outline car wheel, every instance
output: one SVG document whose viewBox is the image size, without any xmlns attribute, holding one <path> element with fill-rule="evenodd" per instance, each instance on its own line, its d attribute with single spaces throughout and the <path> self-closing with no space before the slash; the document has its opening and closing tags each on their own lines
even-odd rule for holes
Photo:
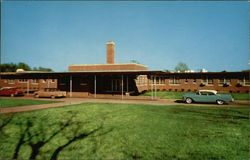
<svg viewBox="0 0 250 160">
<path fill-rule="evenodd" d="M 193 100 L 190 98 L 186 98 L 185 102 L 188 104 L 191 104 Z"/>
<path fill-rule="evenodd" d="M 14 94 L 11 94 L 11 97 L 14 97 Z"/>
<path fill-rule="evenodd" d="M 55 96 L 53 95 L 50 97 L 53 99 L 55 99 Z"/>
<path fill-rule="evenodd" d="M 224 101 L 220 100 L 218 100 L 215 102 L 219 105 L 225 104 L 224 103 Z"/>
</svg>

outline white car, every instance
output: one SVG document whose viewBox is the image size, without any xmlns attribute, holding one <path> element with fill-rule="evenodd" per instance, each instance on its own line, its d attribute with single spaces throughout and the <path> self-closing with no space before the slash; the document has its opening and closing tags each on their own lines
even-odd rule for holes
<svg viewBox="0 0 250 160">
<path fill-rule="evenodd" d="M 44 90 L 38 91 L 34 93 L 34 97 L 38 98 L 41 97 L 48 97 L 52 98 L 61 97 L 66 97 L 66 91 L 61 91 L 56 88 L 45 88 Z"/>
</svg>

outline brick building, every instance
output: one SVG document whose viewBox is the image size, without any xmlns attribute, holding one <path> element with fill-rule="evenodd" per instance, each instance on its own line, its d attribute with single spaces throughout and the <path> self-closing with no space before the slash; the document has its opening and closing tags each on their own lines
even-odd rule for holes
<svg viewBox="0 0 250 160">
<path fill-rule="evenodd" d="M 0 87 L 9 86 L 14 86 L 20 89 L 20 90 L 31 91 L 39 90 L 45 88 L 56 88 L 72 93 L 69 94 L 77 97 L 101 94 L 117 94 L 134 93 L 134 94 L 149 90 L 158 91 L 194 91 L 202 89 L 211 89 L 223 92 L 249 92 L 250 87 L 249 72 L 227 72 L 185 73 L 168 73 L 161 71 L 149 71 L 147 66 L 134 63 L 115 63 L 115 42 L 107 42 L 106 47 L 106 64 L 72 65 L 68 66 L 68 72 L 29 72 L 7 73 L 1 73 Z"/>
<path fill-rule="evenodd" d="M 12 78 L 6 79 L 8 78 L 2 79 L 2 77 L 7 77 L 15 75 L 18 75 L 18 73 L 12 72 L 4 72 L 0 74 L 1 77 L 0 82 L 0 88 L 3 87 L 14 87 L 18 89 L 19 90 L 26 92 L 32 92 L 44 89 L 45 88 L 57 88 L 57 79 L 51 79 L 47 77 L 47 78 L 42 79 L 38 79 L 35 77 L 27 79 L 28 78 Z M 42 73 L 40 72 L 22 72 L 25 73 Z"/>
</svg>

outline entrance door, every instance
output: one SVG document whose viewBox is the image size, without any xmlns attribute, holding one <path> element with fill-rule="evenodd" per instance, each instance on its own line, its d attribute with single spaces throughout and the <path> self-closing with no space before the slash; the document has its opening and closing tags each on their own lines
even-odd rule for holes
<svg viewBox="0 0 250 160">
<path fill-rule="evenodd" d="M 119 79 L 111 79 L 111 91 L 116 92 L 122 91 L 121 90 L 121 80 Z"/>
</svg>

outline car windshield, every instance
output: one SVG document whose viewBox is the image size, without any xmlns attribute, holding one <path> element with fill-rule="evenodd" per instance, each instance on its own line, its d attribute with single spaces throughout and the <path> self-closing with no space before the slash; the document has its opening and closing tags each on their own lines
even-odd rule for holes
<svg viewBox="0 0 250 160">
<path fill-rule="evenodd" d="M 207 92 L 200 92 L 202 96 L 203 95 L 207 95 Z"/>
<path fill-rule="evenodd" d="M 200 95 L 216 95 L 212 92 L 200 92 Z"/>
<path fill-rule="evenodd" d="M 48 92 L 57 91 L 59 90 L 56 88 L 45 88 L 44 91 Z"/>
</svg>

